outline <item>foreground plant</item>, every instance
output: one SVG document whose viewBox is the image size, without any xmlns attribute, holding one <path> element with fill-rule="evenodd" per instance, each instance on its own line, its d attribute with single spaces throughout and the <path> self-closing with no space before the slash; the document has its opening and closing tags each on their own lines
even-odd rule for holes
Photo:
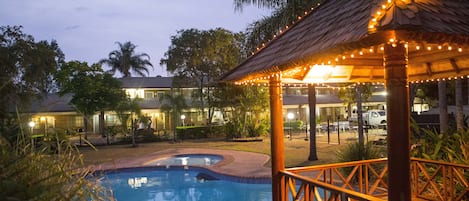
<svg viewBox="0 0 469 201">
<path fill-rule="evenodd" d="M 365 144 L 361 144 L 357 142 L 355 143 L 351 143 L 347 145 L 348 146 L 336 152 L 336 156 L 338 160 L 338 162 L 346 162 L 364 160 L 381 158 L 386 157 L 386 152 L 385 148 L 373 145 L 373 143 L 369 142 Z"/>
<path fill-rule="evenodd" d="M 113 200 L 110 191 L 99 184 L 98 179 L 94 179 L 90 177 L 91 173 L 89 169 L 85 168 L 78 150 L 67 141 L 55 137 L 43 142 L 41 146 L 31 143 L 31 138 L 27 138 L 24 134 L 19 134 L 16 143 L 10 143 L 7 139 L 0 135 L 0 197 L 4 200 L 35 200 L 42 201 L 77 200 Z"/>
</svg>

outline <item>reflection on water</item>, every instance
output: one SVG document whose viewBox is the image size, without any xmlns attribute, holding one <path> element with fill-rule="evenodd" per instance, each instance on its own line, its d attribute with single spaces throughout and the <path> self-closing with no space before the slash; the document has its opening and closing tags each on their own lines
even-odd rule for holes
<svg viewBox="0 0 469 201">
<path fill-rule="evenodd" d="M 215 179 L 198 179 L 197 176 L 202 173 L 193 170 L 169 170 L 151 170 L 143 171 L 111 173 L 106 175 L 106 179 L 104 183 L 112 188 L 115 196 L 118 201 L 173 201 L 204 201 L 209 200 L 236 201 L 240 200 L 247 201 L 267 201 L 272 199 L 271 194 L 271 184 L 246 184 Z M 209 175 L 215 178 L 216 175 Z M 201 174 L 208 175 L 206 172 Z"/>
<path fill-rule="evenodd" d="M 147 182 L 147 177 L 135 177 L 133 178 L 129 178 L 128 181 L 128 185 L 132 188 L 137 188 L 142 187 L 142 184 L 146 184 Z"/>
<path fill-rule="evenodd" d="M 189 154 L 185 155 L 179 155 L 172 157 L 159 160 L 156 161 L 152 163 L 150 163 L 150 165 L 163 166 L 172 166 L 176 165 L 181 166 L 195 165 L 200 166 L 208 166 L 213 165 L 221 161 L 223 158 L 222 156 L 206 154 Z"/>
</svg>

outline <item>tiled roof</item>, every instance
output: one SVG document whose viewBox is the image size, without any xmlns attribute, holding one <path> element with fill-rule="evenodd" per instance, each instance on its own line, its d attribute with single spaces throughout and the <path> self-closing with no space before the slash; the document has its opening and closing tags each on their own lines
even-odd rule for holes
<svg viewBox="0 0 469 201">
<path fill-rule="evenodd" d="M 46 112 L 44 113 L 53 112 L 66 112 L 75 111 L 74 109 L 69 103 L 72 98 L 72 94 L 65 94 L 64 96 L 60 96 L 57 94 L 48 94 L 47 96 L 40 100 L 35 101 L 32 103 L 30 108 L 26 111 L 24 112 L 33 112 L 31 113 L 40 112 Z"/>
<path fill-rule="evenodd" d="M 173 79 L 172 77 L 125 77 L 127 78 L 122 78 L 118 79 L 122 82 L 122 87 L 125 88 L 171 88 Z"/>
<path fill-rule="evenodd" d="M 414 0 L 407 4 L 394 0 L 391 7 L 387 8 L 383 17 L 378 20 L 377 30 L 371 30 L 369 26 L 376 13 L 387 0 L 326 0 L 314 10 L 270 42 L 262 49 L 249 58 L 223 77 L 222 81 L 237 81 L 257 78 L 281 71 L 289 70 L 296 67 L 305 67 L 327 61 L 323 58 L 332 59 L 345 53 L 375 46 L 387 43 L 390 35 L 394 34 L 407 41 L 417 44 L 454 44 L 469 45 L 469 0 Z M 349 71 L 348 79 L 353 81 L 354 75 L 358 78 L 366 73 L 376 74 L 375 79 L 381 81 L 384 76 L 382 62 L 382 55 L 370 55 L 360 61 L 362 66 Z M 415 71 L 410 71 L 415 80 L 421 79 L 421 75 L 425 68 L 420 69 L 420 63 L 426 63 L 419 60 Z M 468 53 L 460 54 L 456 52 L 444 58 L 463 56 L 467 57 Z M 300 80 L 304 78 L 305 74 L 291 76 L 291 78 Z M 442 76 L 453 76 L 443 71 Z M 431 78 L 438 78 L 437 73 L 433 73 Z M 413 58 L 409 58 L 411 63 Z M 448 61 L 446 65 L 451 65 Z"/>
<path fill-rule="evenodd" d="M 308 96 L 304 95 L 284 95 L 283 98 L 283 105 L 308 105 Z M 338 96 L 334 95 L 317 95 L 316 98 L 316 103 L 317 105 L 324 104 L 341 104 L 344 102 Z M 365 102 L 375 102 L 373 103 L 380 102 L 385 102 L 385 96 L 379 95 L 373 95 Z"/>
</svg>

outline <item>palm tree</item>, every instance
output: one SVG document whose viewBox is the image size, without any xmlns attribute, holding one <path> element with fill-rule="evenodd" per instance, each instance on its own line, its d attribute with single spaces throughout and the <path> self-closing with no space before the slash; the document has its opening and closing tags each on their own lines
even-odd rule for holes
<svg viewBox="0 0 469 201">
<path fill-rule="evenodd" d="M 244 5 L 255 4 L 260 7 L 266 7 L 264 8 L 275 9 L 272 15 L 264 18 L 253 23 L 248 27 L 245 48 L 246 53 L 255 50 L 255 48 L 272 39 L 273 39 L 278 30 L 283 30 L 287 26 L 297 21 L 299 16 L 304 16 L 305 12 L 309 11 L 312 7 L 316 6 L 319 0 L 234 0 L 235 8 L 241 11 Z M 310 112 L 310 124 L 314 126 L 311 126 L 310 141 L 310 153 L 309 160 L 317 160 L 315 135 L 315 111 Z M 310 85 L 308 88 L 309 94 L 309 107 L 315 107 L 315 102 L 315 87 Z"/>
<path fill-rule="evenodd" d="M 273 9 L 274 10 L 271 16 L 265 17 L 249 25 L 247 29 L 246 51 L 253 51 L 257 47 L 266 42 L 274 38 L 274 35 L 278 33 L 279 30 L 285 29 L 285 27 L 290 25 L 294 22 L 298 21 L 298 16 L 304 16 L 306 11 L 307 13 L 321 1 L 318 0 L 234 0 L 235 8 L 237 10 L 242 11 L 243 6 L 248 5 L 255 5 L 269 9 Z"/>
<path fill-rule="evenodd" d="M 310 118 L 309 116 L 310 126 L 310 140 L 309 138 L 310 143 L 310 147 L 308 161 L 313 161 L 318 160 L 316 145 L 316 105 L 317 101 L 316 96 L 316 88 L 314 84 L 309 84 L 308 87 L 308 98 L 309 110 Z"/>
<path fill-rule="evenodd" d="M 115 50 L 109 53 L 108 59 L 104 59 L 100 60 L 100 64 L 106 64 L 111 67 L 110 72 L 115 73 L 116 70 L 123 74 L 123 77 L 131 77 L 131 69 L 135 73 L 141 76 L 146 76 L 149 72 L 147 67 L 150 66 L 153 68 L 153 66 L 150 61 L 150 56 L 145 53 L 135 53 L 135 48 L 138 47 L 129 41 L 123 44 L 119 42 L 115 42 L 119 45 L 119 50 Z"/>
</svg>

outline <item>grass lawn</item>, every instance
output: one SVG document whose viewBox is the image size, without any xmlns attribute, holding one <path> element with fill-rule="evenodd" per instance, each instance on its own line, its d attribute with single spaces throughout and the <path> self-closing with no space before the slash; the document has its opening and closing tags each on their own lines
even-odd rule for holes
<svg viewBox="0 0 469 201">
<path fill-rule="evenodd" d="M 230 142 L 223 140 L 191 140 L 175 143 L 166 142 L 146 143 L 141 143 L 136 147 L 131 147 L 131 145 L 122 145 L 98 146 L 96 151 L 90 148 L 79 148 L 84 157 L 84 161 L 86 165 L 94 165 L 113 161 L 117 159 L 133 158 L 135 157 L 144 156 L 151 153 L 172 148 L 197 148 L 220 149 L 244 151 L 260 153 L 270 155 L 270 138 L 264 138 L 262 142 Z M 317 139 L 317 152 L 319 160 L 315 161 L 308 161 L 309 151 L 309 141 L 304 140 L 301 134 L 299 134 L 291 141 L 285 138 L 285 162 L 286 167 L 293 167 L 315 165 L 333 163 L 336 161 L 336 152 L 346 146 L 346 143 L 353 141 L 352 137 L 354 134 L 345 135 L 341 136 L 341 144 L 328 144 L 326 136 L 319 136 Z M 330 141 L 332 142 L 337 142 L 337 137 Z M 266 166 L 270 166 L 269 162 Z"/>
</svg>

